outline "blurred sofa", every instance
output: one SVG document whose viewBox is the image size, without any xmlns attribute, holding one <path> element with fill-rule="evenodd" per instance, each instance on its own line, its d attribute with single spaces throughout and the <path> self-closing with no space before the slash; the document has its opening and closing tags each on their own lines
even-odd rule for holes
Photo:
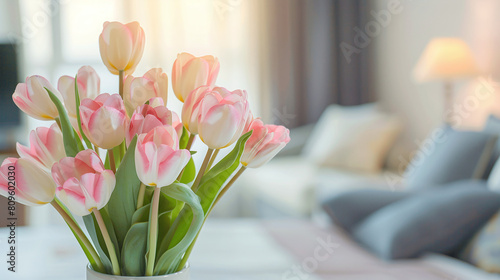
<svg viewBox="0 0 500 280">
<path fill-rule="evenodd" d="M 374 279 L 499 279 L 500 265 L 500 163 L 498 159 L 500 154 L 500 120 L 494 117 L 489 118 L 484 131 L 457 131 L 446 125 L 436 128 L 422 144 L 403 173 L 394 171 L 391 167 L 399 165 L 402 152 L 396 148 L 395 142 L 402 127 L 397 118 L 381 111 L 374 103 L 355 107 L 329 106 L 317 124 L 292 130 L 290 144 L 278 157 L 262 168 L 248 171 L 241 179 L 238 192 L 232 192 L 235 212 L 240 216 L 279 217 L 316 217 L 326 210 L 333 224 L 330 234 L 335 236 L 342 231 L 341 246 L 353 242 L 357 246 L 346 248 L 341 258 L 360 252 L 375 261 L 367 275 Z M 418 266 L 423 263 L 435 268 L 433 278 L 420 278 Z M 297 238 L 290 241 L 296 245 L 307 237 Z M 385 270 L 394 268 L 394 274 Z M 395 272 L 401 265 L 400 275 Z M 358 256 L 355 261 L 364 260 Z"/>
<path fill-rule="evenodd" d="M 277 217 L 308 217 L 317 212 L 323 199 L 345 191 L 360 189 L 398 190 L 402 188 L 398 174 L 388 168 L 389 155 L 398 156 L 391 149 L 401 130 L 402 125 L 398 118 L 382 111 L 377 104 L 367 104 L 347 107 L 332 105 L 326 109 L 317 123 L 297 128 L 291 130 L 291 141 L 277 157 L 263 167 L 245 172 L 238 182 L 238 190 L 233 192 L 232 206 L 226 205 L 226 209 L 233 209 L 229 211 L 223 209 L 219 212 L 233 213 L 237 212 L 239 216 L 257 216 L 266 218 Z"/>
</svg>

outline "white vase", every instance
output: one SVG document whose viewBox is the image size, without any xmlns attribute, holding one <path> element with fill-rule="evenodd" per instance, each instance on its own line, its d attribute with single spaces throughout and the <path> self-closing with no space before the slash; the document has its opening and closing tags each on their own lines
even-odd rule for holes
<svg viewBox="0 0 500 280">
<path fill-rule="evenodd" d="M 190 266 L 188 265 L 182 270 L 176 273 L 167 275 L 155 276 L 119 276 L 104 274 L 95 271 L 90 268 L 90 264 L 87 267 L 87 280 L 190 280 L 189 273 Z"/>
</svg>

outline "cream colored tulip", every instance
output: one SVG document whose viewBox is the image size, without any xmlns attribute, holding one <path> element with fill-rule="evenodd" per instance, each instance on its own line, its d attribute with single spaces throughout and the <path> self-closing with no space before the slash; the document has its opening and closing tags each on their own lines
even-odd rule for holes
<svg viewBox="0 0 500 280">
<path fill-rule="evenodd" d="M 104 25 L 103 30 L 99 37 L 99 47 L 102 60 L 108 69 L 113 74 L 118 75 L 119 71 L 123 71 L 126 76 L 133 73 L 143 54 L 145 42 L 145 34 L 138 22 L 133 22 L 125 24 L 118 22 L 105 22 Z"/>
</svg>

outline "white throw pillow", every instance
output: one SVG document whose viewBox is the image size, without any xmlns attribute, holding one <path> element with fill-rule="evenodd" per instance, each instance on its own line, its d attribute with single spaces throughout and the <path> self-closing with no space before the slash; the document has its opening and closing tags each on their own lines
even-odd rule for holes
<svg viewBox="0 0 500 280">
<path fill-rule="evenodd" d="M 318 122 L 304 150 L 304 155 L 311 161 L 317 165 L 336 168 L 341 168 L 373 173 L 378 172 L 382 169 L 386 155 L 401 129 L 401 122 L 395 117 L 379 111 L 374 103 L 366 105 L 345 107 L 334 105 L 327 108 Z"/>
<path fill-rule="evenodd" d="M 491 190 L 500 192 L 500 157 L 495 163 L 491 171 L 487 181 L 488 188 Z"/>
</svg>

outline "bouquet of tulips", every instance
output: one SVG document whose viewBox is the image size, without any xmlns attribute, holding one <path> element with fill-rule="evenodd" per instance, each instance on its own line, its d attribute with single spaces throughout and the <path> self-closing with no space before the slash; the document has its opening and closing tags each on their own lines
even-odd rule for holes
<svg viewBox="0 0 500 280">
<path fill-rule="evenodd" d="M 79 68 L 76 77 L 61 76 L 56 88 L 42 76 L 32 76 L 17 85 L 13 97 L 15 104 L 28 115 L 39 120 L 56 121 L 49 127 L 39 127 L 32 131 L 29 138 L 29 146 L 16 145 L 20 158 L 7 158 L 1 166 L 0 194 L 25 205 L 34 206 L 50 203 L 62 216 L 78 241 L 94 271 L 108 274 L 134 276 L 167 275 L 183 269 L 202 226 L 214 206 L 246 168 L 256 168 L 266 163 L 280 151 L 290 139 L 288 130 L 284 126 L 266 125 L 250 113 L 246 90 L 231 91 L 215 85 L 220 63 L 212 56 L 196 57 L 187 53 L 178 54 L 172 70 L 172 87 L 177 98 L 184 103 L 181 118 L 167 108 L 168 76 L 159 68 L 151 69 L 141 77 L 131 76 L 142 56 L 145 42 L 144 31 L 137 22 L 128 23 L 106 22 L 98 40 L 102 60 L 110 72 L 119 76 L 119 94 L 100 93 L 100 78 L 90 66 Z M 190 149 L 197 136 L 208 148 L 201 167 L 196 168 L 192 157 L 196 152 Z M 232 146 L 232 150 L 223 158 L 217 159 L 218 150 Z M 82 216 L 86 229 L 85 233 L 72 215 Z"/>
</svg>

